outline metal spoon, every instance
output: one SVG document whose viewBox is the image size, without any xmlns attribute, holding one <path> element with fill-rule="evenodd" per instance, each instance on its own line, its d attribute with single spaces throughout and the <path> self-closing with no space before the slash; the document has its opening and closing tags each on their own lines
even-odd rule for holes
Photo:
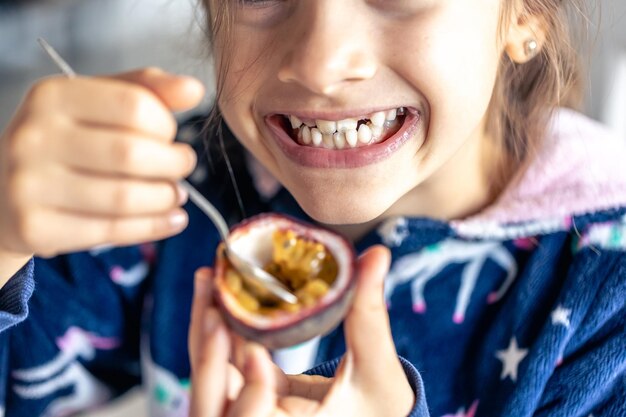
<svg viewBox="0 0 626 417">
<path fill-rule="evenodd" d="M 181 180 L 179 183 L 188 193 L 190 198 L 212 221 L 215 225 L 225 245 L 226 255 L 232 264 L 242 275 L 257 291 L 262 292 L 263 288 L 269 290 L 273 295 L 286 302 L 292 304 L 296 304 L 299 299 L 293 294 L 275 277 L 256 265 L 242 258 L 233 251 L 228 242 L 229 230 L 223 217 L 219 212 L 204 196 L 185 180 Z M 259 283 L 263 287 L 259 289 Z"/>
<path fill-rule="evenodd" d="M 276 278 L 258 266 L 242 258 L 233 251 L 229 243 L 229 230 L 224 218 L 216 208 L 198 191 L 189 183 L 185 180 L 180 180 L 179 185 L 187 191 L 192 202 L 198 206 L 211 220 L 216 227 L 225 245 L 225 252 L 232 265 L 238 270 L 246 281 L 257 291 L 262 293 L 266 290 L 276 297 L 285 302 L 292 304 L 297 304 L 297 297 L 293 294 Z M 75 72 L 59 54 L 42 38 L 38 38 L 37 41 L 52 60 L 67 77 L 72 78 L 76 76 Z"/>
</svg>

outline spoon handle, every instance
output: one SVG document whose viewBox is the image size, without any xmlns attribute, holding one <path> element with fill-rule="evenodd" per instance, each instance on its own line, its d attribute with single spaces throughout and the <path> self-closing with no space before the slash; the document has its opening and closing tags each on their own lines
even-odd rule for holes
<svg viewBox="0 0 626 417">
<path fill-rule="evenodd" d="M 229 234 L 229 229 L 224 219 L 217 209 L 197 190 L 188 182 L 185 180 L 180 180 L 179 185 L 187 191 L 192 202 L 208 216 L 215 225 L 223 241 L 226 242 Z"/>
<path fill-rule="evenodd" d="M 72 68 L 57 52 L 44 38 L 38 37 L 37 41 L 43 49 L 66 77 L 71 78 L 76 77 L 76 73 Z"/>
</svg>

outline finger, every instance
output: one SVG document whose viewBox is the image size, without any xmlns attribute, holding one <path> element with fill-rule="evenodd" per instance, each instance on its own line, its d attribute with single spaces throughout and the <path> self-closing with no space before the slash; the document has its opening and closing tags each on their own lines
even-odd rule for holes
<svg viewBox="0 0 626 417">
<path fill-rule="evenodd" d="M 166 141 L 170 141 L 174 138 L 177 127 L 176 121 L 171 111 L 155 93 L 139 84 L 111 78 L 93 77 L 78 77 L 73 78 L 59 77 L 52 77 L 39 83 L 31 91 L 29 98 L 30 110 L 44 115 L 52 107 L 69 119 L 88 124 L 122 128 Z"/>
<path fill-rule="evenodd" d="M 172 74 L 164 71 L 158 68 L 150 67 L 112 76 L 112 78 L 138 84 L 148 89 L 161 99 L 168 108 L 173 111 L 181 111 L 188 110 L 198 105 L 204 96 L 205 90 L 204 86 L 198 79 L 191 77 Z"/>
<path fill-rule="evenodd" d="M 281 390 L 280 383 L 278 390 L 279 394 L 285 396 L 290 396 L 306 398 L 316 401 L 322 401 L 329 391 L 333 383 L 333 379 L 327 378 L 317 375 L 286 375 L 285 380 L 287 386 Z"/>
<path fill-rule="evenodd" d="M 265 349 L 255 344 L 249 343 L 246 348 L 246 355 L 244 376 L 245 380 L 245 384 L 241 391 L 239 396 L 235 402 L 231 404 L 228 413 L 228 417 L 268 417 L 273 415 L 276 405 L 276 388 L 274 371 L 269 354 Z"/>
<path fill-rule="evenodd" d="M 286 415 L 302 417 L 306 417 L 315 415 L 321 405 L 317 401 L 306 398 L 295 396 L 289 396 L 278 399 L 278 406 Z"/>
<path fill-rule="evenodd" d="M 391 377 L 386 375 L 385 379 L 379 379 L 364 388 L 363 384 L 354 383 L 354 362 L 351 352 L 347 351 L 343 357 L 335 373 L 332 383 L 317 412 L 315 417 L 342 415 L 340 416 L 354 415 L 407 415 L 383 412 L 383 410 L 395 408 L 390 402 L 394 400 L 393 396 L 385 397 L 385 395 L 380 395 L 380 388 L 389 385 L 394 385 L 388 383 Z"/>
<path fill-rule="evenodd" d="M 59 167 L 51 167 L 36 173 L 23 174 L 28 178 L 22 178 L 21 189 L 19 193 L 25 204 L 37 204 L 53 209 L 82 213 L 87 215 L 116 216 L 132 216 L 162 214 L 181 206 L 186 200 L 187 194 L 172 181 L 142 180 L 96 176 Z"/>
<path fill-rule="evenodd" d="M 388 271 L 390 262 L 390 254 L 388 248 L 377 246 L 370 249 L 360 257 L 358 265 L 358 279 L 354 302 L 345 322 L 344 330 L 346 337 L 347 353 L 336 375 L 337 384 L 333 386 L 324 407 L 343 415 L 358 415 L 369 411 L 376 415 L 384 412 L 390 415 L 405 415 L 410 411 L 414 401 L 414 395 L 396 353 L 391 333 L 388 315 L 383 293 L 384 279 Z M 344 399 L 346 394 L 341 390 L 348 390 L 351 395 L 367 396 L 370 405 L 363 411 L 364 403 L 359 402 L 349 405 Z M 378 411 L 371 411 L 372 405 L 381 407 Z M 393 382 L 381 384 L 381 381 Z"/>
<path fill-rule="evenodd" d="M 228 382 L 227 397 L 230 401 L 234 401 L 239 395 L 243 387 L 245 382 L 243 376 L 239 370 L 231 363 L 229 363 L 228 370 Z M 232 337 L 231 342 L 232 344 Z"/>
<path fill-rule="evenodd" d="M 344 328 L 347 348 L 351 355 L 354 367 L 354 372 L 365 372 L 368 379 L 374 377 L 383 378 L 386 371 L 387 361 L 397 361 L 394 344 L 392 339 L 387 310 L 383 294 L 384 279 L 389 269 L 390 261 L 390 254 L 388 249 L 382 246 L 376 246 L 367 250 L 360 258 L 358 262 L 358 279 L 353 304 L 346 318 Z"/>
<path fill-rule="evenodd" d="M 245 366 L 245 362 L 247 341 L 237 333 L 231 332 L 231 361 L 234 370 L 236 370 L 239 375 L 243 374 Z M 288 378 L 292 375 L 286 375 L 281 368 L 271 361 L 271 365 L 274 370 L 277 392 L 280 395 L 289 395 L 290 390 Z"/>
<path fill-rule="evenodd" d="M 233 365 L 243 374 L 245 365 L 246 349 L 247 342 L 244 338 L 235 332 L 231 332 L 232 347 L 230 360 Z"/>
<path fill-rule="evenodd" d="M 215 309 L 209 309 L 204 316 L 202 337 L 199 343 L 200 347 L 195 362 L 196 366 L 192 370 L 191 398 L 190 415 L 196 417 L 221 417 L 227 402 L 227 380 L 229 345 L 228 333 L 219 315 Z"/>
<path fill-rule="evenodd" d="M 157 178 L 178 179 L 187 175 L 194 169 L 196 162 L 196 154 L 189 145 L 181 143 L 163 143 L 144 135 L 122 130 L 96 128 L 87 126 L 72 126 L 64 128 L 60 128 L 55 140 L 48 140 L 44 138 L 38 141 L 37 146 L 29 146 L 30 152 L 35 151 L 39 155 L 31 155 L 29 159 L 53 159 L 70 167 L 91 172 Z"/>
<path fill-rule="evenodd" d="M 204 325 L 203 318 L 208 308 L 211 304 L 211 291 L 210 282 L 212 275 L 212 270 L 209 268 L 199 268 L 194 275 L 194 289 L 191 312 L 188 341 L 190 360 L 192 368 L 196 367 L 198 357 L 202 347 L 201 343 L 204 330 Z"/>
<path fill-rule="evenodd" d="M 134 244 L 162 239 L 180 232 L 186 227 L 188 220 L 187 213 L 181 209 L 177 209 L 165 214 L 157 216 L 146 216 L 127 218 L 117 218 L 95 217 L 72 213 L 45 209 L 34 209 L 27 212 L 18 220 L 16 235 L 21 237 L 21 242 L 17 243 L 21 250 L 27 248 L 41 256 L 50 256 L 74 251 L 87 249 L 104 244 L 119 246 Z"/>
</svg>

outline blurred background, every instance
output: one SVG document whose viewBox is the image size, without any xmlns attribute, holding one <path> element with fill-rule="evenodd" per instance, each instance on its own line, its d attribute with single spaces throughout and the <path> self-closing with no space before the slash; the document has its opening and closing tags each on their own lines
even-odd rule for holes
<svg viewBox="0 0 626 417">
<path fill-rule="evenodd" d="M 212 74 L 202 27 L 204 22 L 196 0 L 0 0 L 0 131 L 4 128 L 27 89 L 38 78 L 58 71 L 42 52 L 35 41 L 38 36 L 43 36 L 67 59 L 78 72 L 85 74 L 109 73 L 150 65 L 156 65 L 175 72 L 195 75 L 211 86 Z M 594 39 L 591 56 L 581 57 L 592 63 L 588 83 L 590 87 L 586 97 L 586 113 L 609 126 L 626 139 L 626 0 L 588 0 L 593 22 L 601 22 L 601 29 Z M 205 106 L 209 105 L 212 90 L 210 87 Z"/>
<path fill-rule="evenodd" d="M 203 16 L 194 0 L 0 0 L 0 131 L 4 129 L 26 91 L 37 78 L 59 72 L 36 44 L 36 37 L 45 37 L 77 71 L 83 74 L 110 73 L 145 66 L 158 66 L 173 72 L 195 75 L 210 87 L 203 107 L 208 108 L 211 99 L 213 75 L 203 31 Z M 595 15 L 591 22 L 601 22 L 601 28 L 594 42 L 592 53 L 581 58 L 590 61 L 589 89 L 586 95 L 585 112 L 613 129 L 626 140 L 626 0 L 589 0 L 589 5 Z M 106 410 L 88 415 L 100 417 L 143 416 L 148 414 L 142 395 L 137 390 Z"/>
<path fill-rule="evenodd" d="M 4 128 L 30 85 L 38 78 L 60 72 L 36 43 L 37 37 L 44 37 L 70 64 L 80 74 L 112 73 L 147 66 L 158 66 L 177 73 L 197 76 L 208 85 L 212 84 L 212 70 L 203 32 L 203 15 L 196 0 L 0 0 L 0 131 Z"/>
</svg>

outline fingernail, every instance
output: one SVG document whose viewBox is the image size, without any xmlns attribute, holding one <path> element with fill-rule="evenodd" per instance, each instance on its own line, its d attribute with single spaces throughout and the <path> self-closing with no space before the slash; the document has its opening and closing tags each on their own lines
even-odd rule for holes
<svg viewBox="0 0 626 417">
<path fill-rule="evenodd" d="M 188 152 L 188 172 L 192 172 L 195 168 L 197 163 L 197 156 L 193 148 L 189 147 Z"/>
<path fill-rule="evenodd" d="M 202 276 L 200 272 L 196 272 L 195 283 L 194 293 L 199 296 L 204 296 L 208 295 L 208 282 L 206 278 Z"/>
<path fill-rule="evenodd" d="M 177 211 L 170 215 L 169 220 L 170 226 L 175 229 L 180 229 L 182 228 L 186 225 L 187 221 L 187 216 L 186 212 L 182 211 Z"/>
<path fill-rule="evenodd" d="M 187 202 L 188 198 L 188 193 L 186 189 L 180 185 L 177 185 L 177 187 L 178 205 L 181 206 L 185 204 Z"/>
</svg>

